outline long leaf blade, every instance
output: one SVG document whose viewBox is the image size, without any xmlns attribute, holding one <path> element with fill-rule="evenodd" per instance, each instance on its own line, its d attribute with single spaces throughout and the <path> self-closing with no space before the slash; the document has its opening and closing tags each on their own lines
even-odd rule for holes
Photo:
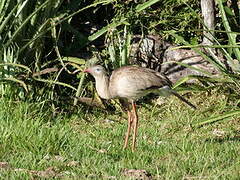
<svg viewBox="0 0 240 180">
<path fill-rule="evenodd" d="M 136 10 L 136 12 L 139 12 L 145 9 L 158 2 L 159 1 L 161 0 L 150 0 L 142 4 L 137 5 Z"/>
<path fill-rule="evenodd" d="M 240 110 L 236 110 L 234 111 L 228 112 L 221 115 L 216 116 L 205 119 L 200 122 L 193 125 L 193 127 L 201 127 L 201 126 L 216 122 L 220 120 L 224 119 L 240 114 Z"/>
</svg>

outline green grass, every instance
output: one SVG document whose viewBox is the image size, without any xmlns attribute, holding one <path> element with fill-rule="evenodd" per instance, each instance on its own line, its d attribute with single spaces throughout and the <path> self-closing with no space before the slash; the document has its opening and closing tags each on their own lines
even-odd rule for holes
<svg viewBox="0 0 240 180">
<path fill-rule="evenodd" d="M 126 119 L 126 115 L 117 112 L 113 113 L 94 110 L 86 112 L 79 108 L 79 112 L 70 116 L 62 114 L 52 117 L 51 114 L 43 104 L 38 104 L 22 102 L 16 102 L 1 98 L 0 106 L 0 162 L 4 162 L 8 163 L 8 168 L 4 168 L 0 166 L 0 179 L 60 178 L 69 179 L 108 179 L 112 178 L 121 179 L 129 179 L 131 178 L 122 174 L 123 169 L 143 169 L 150 173 L 154 179 L 238 179 L 240 175 L 239 169 L 240 167 L 240 142 L 239 138 L 240 130 L 240 121 L 238 117 L 232 117 L 230 120 L 218 122 L 195 129 L 191 128 L 190 124 L 194 124 L 204 118 L 220 114 L 226 111 L 230 110 L 231 104 L 224 95 L 202 93 L 196 94 L 190 97 L 191 102 L 198 106 L 198 110 L 194 111 L 186 106 L 174 97 L 170 97 L 164 105 L 154 107 L 150 104 L 144 105 L 139 108 L 139 114 L 140 122 L 137 146 L 137 151 L 133 154 L 130 149 L 122 150 L 124 135 L 127 126 Z M 39 175 L 40 172 L 46 172 L 46 174 Z M 54 169 L 52 172 L 48 169 Z"/>
</svg>

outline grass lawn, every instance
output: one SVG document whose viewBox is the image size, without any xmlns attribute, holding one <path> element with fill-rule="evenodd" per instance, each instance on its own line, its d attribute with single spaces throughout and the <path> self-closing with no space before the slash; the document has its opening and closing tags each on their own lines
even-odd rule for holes
<svg viewBox="0 0 240 180">
<path fill-rule="evenodd" d="M 193 110 L 174 97 L 169 98 L 165 104 L 158 106 L 148 105 L 139 105 L 139 130 L 137 142 L 137 151 L 132 154 L 130 146 L 128 150 L 122 150 L 124 136 L 127 126 L 126 115 L 119 112 L 111 113 L 98 110 L 87 111 L 79 108 L 78 113 L 69 115 L 59 114 L 54 118 L 44 105 L 24 102 L 16 102 L 1 98 L 0 107 L 0 179 L 32 179 L 36 178 L 87 179 L 133 179 L 139 176 L 150 176 L 154 179 L 240 179 L 240 118 L 236 116 L 198 128 L 192 128 L 191 124 L 197 123 L 205 118 L 217 115 L 232 110 L 231 104 L 224 95 L 201 93 L 196 93 L 188 100 L 197 105 L 198 110 Z"/>
</svg>

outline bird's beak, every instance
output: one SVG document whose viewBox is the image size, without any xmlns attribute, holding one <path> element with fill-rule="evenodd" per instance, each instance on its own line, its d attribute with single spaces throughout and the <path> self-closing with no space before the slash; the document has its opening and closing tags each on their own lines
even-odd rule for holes
<svg viewBox="0 0 240 180">
<path fill-rule="evenodd" d="M 91 71 L 88 69 L 83 70 L 84 73 L 89 73 Z"/>
</svg>

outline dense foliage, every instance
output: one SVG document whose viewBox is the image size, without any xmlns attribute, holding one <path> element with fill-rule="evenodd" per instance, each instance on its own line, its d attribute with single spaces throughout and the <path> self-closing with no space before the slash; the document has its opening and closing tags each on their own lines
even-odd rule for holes
<svg viewBox="0 0 240 180">
<path fill-rule="evenodd" d="M 1 16 L 0 21 L 0 79 L 2 83 L 0 94 L 6 96 L 13 96 L 17 98 L 42 101 L 46 99 L 53 101 L 65 99 L 64 97 L 75 96 L 81 96 L 86 92 L 85 85 L 90 89 L 92 85 L 85 82 L 85 75 L 79 73 L 87 64 L 99 61 L 109 66 L 119 66 L 128 63 L 129 53 L 131 45 L 131 39 L 133 35 L 145 35 L 150 34 L 157 35 L 172 43 L 179 43 L 188 47 L 197 49 L 203 37 L 203 26 L 200 13 L 200 2 L 196 0 L 166 0 L 160 1 L 156 0 L 126 1 L 107 0 L 97 1 L 82 1 L 74 0 L 70 1 L 56 0 L 39 0 L 35 1 L 23 0 L 18 1 L 14 0 L 2 0 L 0 6 L 0 12 Z M 227 61 L 228 67 L 216 57 L 212 54 L 199 53 L 216 67 L 226 78 L 224 82 L 231 82 L 230 86 L 239 87 L 238 78 L 240 54 L 237 41 L 239 38 L 239 21 L 236 21 L 239 17 L 237 4 L 233 2 L 231 4 L 223 1 L 217 0 L 217 20 L 214 46 L 220 50 Z"/>
</svg>

